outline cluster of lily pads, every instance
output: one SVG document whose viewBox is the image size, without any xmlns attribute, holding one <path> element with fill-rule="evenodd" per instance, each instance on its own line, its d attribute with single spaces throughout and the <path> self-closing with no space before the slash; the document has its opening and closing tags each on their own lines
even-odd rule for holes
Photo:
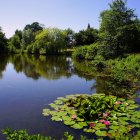
<svg viewBox="0 0 140 140">
<path fill-rule="evenodd" d="M 135 103 L 136 102 L 132 100 L 128 100 L 121 98 L 117 98 L 116 96 L 112 96 L 112 95 L 107 96 L 103 94 L 96 94 L 90 95 L 86 94 L 80 95 L 82 94 L 78 94 L 74 95 L 70 95 L 65 97 L 60 97 L 55 100 L 54 103 L 49 104 L 51 108 L 43 109 L 43 115 L 46 116 L 51 116 L 52 121 L 63 121 L 64 124 L 76 129 L 83 129 L 84 132 L 94 133 L 98 136 L 102 136 L 115 137 L 116 132 L 119 133 L 123 134 L 127 134 L 133 130 L 135 128 L 140 128 L 140 111 L 136 111 L 140 106 Z"/>
</svg>

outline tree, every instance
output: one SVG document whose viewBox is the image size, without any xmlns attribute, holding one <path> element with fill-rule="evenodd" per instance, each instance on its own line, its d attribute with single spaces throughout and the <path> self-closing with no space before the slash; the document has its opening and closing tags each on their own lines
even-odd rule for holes
<svg viewBox="0 0 140 140">
<path fill-rule="evenodd" d="M 135 14 L 134 15 L 134 10 L 127 8 L 126 4 L 127 3 L 122 0 L 116 0 L 111 4 L 110 5 L 110 9 L 108 10 L 103 11 L 100 15 L 101 22 L 100 33 L 100 39 L 101 45 L 102 43 L 104 47 L 103 49 L 103 53 L 108 57 L 112 56 L 114 57 L 127 53 L 131 52 L 135 50 L 134 48 L 136 47 L 137 48 L 136 44 L 139 44 L 135 41 L 140 39 L 138 39 L 139 33 L 139 29 L 140 25 L 137 21 L 137 18 Z"/>
<path fill-rule="evenodd" d="M 44 30 L 43 31 L 36 35 L 35 41 L 32 45 L 34 54 L 35 53 L 52 54 L 56 54 L 60 52 L 67 47 L 65 46 L 67 45 L 65 40 L 67 36 L 67 34 L 65 30 L 61 30 L 57 28 L 48 28 Z"/>
<path fill-rule="evenodd" d="M 3 34 L 2 30 L 0 26 L 0 53 L 8 52 L 7 51 L 7 40 L 4 33 Z"/>
<path fill-rule="evenodd" d="M 22 50 L 26 50 L 27 46 L 31 44 L 35 39 L 35 33 L 30 29 L 26 29 L 28 30 L 24 30 L 22 33 L 22 43 L 21 41 L 22 45 Z"/>
<path fill-rule="evenodd" d="M 44 26 L 43 28 L 44 25 L 41 25 L 41 24 L 37 22 L 33 22 L 32 24 L 27 24 L 24 29 L 25 30 L 31 29 L 33 32 L 37 32 L 38 31 L 43 30 Z"/>
<path fill-rule="evenodd" d="M 41 25 L 41 24 L 37 22 L 33 22 L 32 24 L 27 24 L 24 29 L 22 33 L 22 49 L 25 50 L 29 44 L 30 46 L 32 42 L 35 41 L 35 37 L 37 33 L 43 30 L 43 25 Z"/>
<path fill-rule="evenodd" d="M 11 39 L 10 37 L 9 44 L 9 48 L 12 53 L 14 50 L 21 49 L 21 45 L 22 35 L 22 31 L 16 30 L 14 35 Z"/>
<path fill-rule="evenodd" d="M 75 38 L 76 46 L 90 45 L 91 44 L 95 42 L 96 40 L 97 42 L 98 36 L 98 31 L 95 29 L 90 27 L 89 23 L 88 26 L 86 30 L 79 31 L 79 32 L 75 34 Z"/>
<path fill-rule="evenodd" d="M 75 40 L 74 35 L 75 35 L 74 31 L 69 28 L 65 30 L 66 34 L 66 36 L 65 40 L 67 45 L 65 45 L 69 48 L 70 48 L 75 45 Z"/>
</svg>

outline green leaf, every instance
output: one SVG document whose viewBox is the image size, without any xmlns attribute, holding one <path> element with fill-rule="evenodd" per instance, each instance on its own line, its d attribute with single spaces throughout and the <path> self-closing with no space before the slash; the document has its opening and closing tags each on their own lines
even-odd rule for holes
<svg viewBox="0 0 140 140">
<path fill-rule="evenodd" d="M 53 121 L 62 121 L 62 120 L 59 116 L 55 116 L 51 118 Z"/>
<path fill-rule="evenodd" d="M 96 130 L 94 129 L 88 129 L 86 128 L 82 131 L 90 133 L 95 133 Z"/>
<path fill-rule="evenodd" d="M 71 121 L 65 120 L 64 123 L 66 125 L 70 125 L 70 126 L 75 124 L 75 121 Z"/>
<path fill-rule="evenodd" d="M 106 136 L 107 132 L 106 134 L 106 131 L 102 131 L 98 130 L 94 133 L 98 136 Z"/>
<path fill-rule="evenodd" d="M 77 129 L 82 129 L 84 127 L 78 124 L 75 124 L 71 126 L 72 128 Z"/>
</svg>

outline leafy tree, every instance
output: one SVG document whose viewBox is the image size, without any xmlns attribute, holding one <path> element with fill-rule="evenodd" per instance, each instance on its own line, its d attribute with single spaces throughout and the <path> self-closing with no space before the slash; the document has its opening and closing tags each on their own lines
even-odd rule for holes
<svg viewBox="0 0 140 140">
<path fill-rule="evenodd" d="M 43 53 L 47 54 L 45 53 L 52 54 L 58 54 L 56 53 L 61 52 L 61 50 L 65 49 L 67 44 L 66 43 L 65 38 L 66 40 L 67 35 L 66 31 L 58 29 L 59 28 L 48 28 L 44 30 L 43 31 L 36 35 L 35 42 L 34 44 L 33 42 L 33 52 L 36 53 L 40 52 L 42 55 L 42 53 L 45 54 Z"/>
<path fill-rule="evenodd" d="M 30 45 L 34 40 L 35 42 L 35 37 L 38 32 L 43 30 L 43 25 L 39 24 L 41 23 L 35 22 L 31 24 L 27 24 L 24 29 L 22 33 L 22 49 L 25 50 L 29 44 Z"/>
<path fill-rule="evenodd" d="M 74 35 L 75 35 L 74 31 L 69 28 L 65 30 L 65 31 L 67 35 L 65 40 L 66 40 L 67 47 L 70 48 L 75 45 L 75 40 Z"/>
<path fill-rule="evenodd" d="M 100 33 L 100 41 L 102 45 L 103 43 L 103 53 L 108 57 L 113 56 L 117 57 L 116 56 L 122 55 L 122 54 L 131 52 L 135 50 L 139 50 L 139 49 L 135 49 L 135 47 L 137 48 L 139 43 L 137 42 L 139 39 L 139 29 L 140 25 L 138 21 L 137 23 L 137 18 L 135 14 L 134 15 L 134 10 L 127 8 L 126 4 L 127 3 L 122 0 L 116 0 L 111 4 L 110 5 L 110 9 L 108 10 L 103 11 L 100 15 L 101 22 Z"/>
<path fill-rule="evenodd" d="M 33 22 L 32 24 L 27 24 L 24 29 L 25 30 L 31 29 L 33 32 L 37 32 L 38 31 L 43 30 L 44 26 L 43 28 L 44 25 L 41 25 L 41 24 L 37 22 Z"/>
<path fill-rule="evenodd" d="M 7 40 L 4 33 L 3 34 L 2 30 L 0 26 L 0 53 L 7 52 Z"/>
<path fill-rule="evenodd" d="M 9 44 L 8 48 L 9 46 L 9 51 L 11 52 L 15 52 L 20 51 L 22 47 L 21 43 L 22 37 L 22 31 L 18 30 L 16 30 L 14 35 L 12 35 L 14 36 L 10 38 L 8 44 Z"/>
<path fill-rule="evenodd" d="M 97 40 L 98 36 L 98 31 L 96 29 L 92 28 L 91 29 L 89 24 L 88 27 L 86 30 L 82 30 L 75 34 L 75 36 L 76 46 L 87 45 L 89 45 L 93 43 Z"/>
<path fill-rule="evenodd" d="M 35 39 L 35 33 L 30 29 L 26 29 L 28 30 L 24 30 L 22 33 L 22 49 L 25 50 L 29 44 L 30 45 Z"/>
</svg>

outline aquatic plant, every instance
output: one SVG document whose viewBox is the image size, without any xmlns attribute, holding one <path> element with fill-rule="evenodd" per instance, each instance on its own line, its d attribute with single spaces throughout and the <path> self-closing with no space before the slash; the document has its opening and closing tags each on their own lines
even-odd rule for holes
<svg viewBox="0 0 140 140">
<path fill-rule="evenodd" d="M 135 109 L 140 107 L 132 100 L 128 100 L 114 96 L 108 95 L 110 96 L 105 96 L 104 94 L 82 95 L 76 94 L 78 95 L 71 95 L 64 97 L 66 98 L 60 97 L 52 103 L 51 102 L 50 107 L 53 109 L 43 109 L 43 115 L 46 116 L 51 116 L 52 121 L 62 121 L 64 124 L 69 126 L 75 129 L 83 129 L 84 132 L 94 133 L 98 136 L 104 136 L 115 137 L 116 133 L 117 132 L 123 134 L 127 134 L 133 130 L 135 128 L 140 128 L 140 111 L 136 111 Z"/>
</svg>

